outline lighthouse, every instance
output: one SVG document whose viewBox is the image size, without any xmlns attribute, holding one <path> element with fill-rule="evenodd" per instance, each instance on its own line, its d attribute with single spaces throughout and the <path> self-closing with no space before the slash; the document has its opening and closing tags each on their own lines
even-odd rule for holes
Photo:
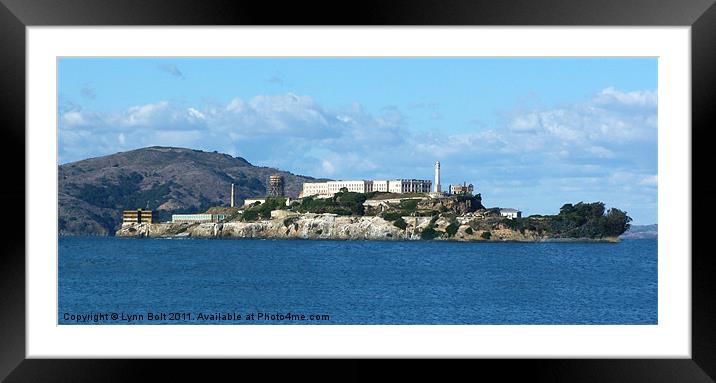
<svg viewBox="0 0 716 383">
<path fill-rule="evenodd" d="M 436 160 L 435 167 L 435 188 L 434 192 L 436 193 L 440 193 L 441 192 L 440 179 L 440 162 Z"/>
<path fill-rule="evenodd" d="M 230 203 L 230 207 L 232 207 L 232 209 L 235 205 L 235 198 L 234 187 L 234 183 L 231 183 L 231 190 Z"/>
</svg>

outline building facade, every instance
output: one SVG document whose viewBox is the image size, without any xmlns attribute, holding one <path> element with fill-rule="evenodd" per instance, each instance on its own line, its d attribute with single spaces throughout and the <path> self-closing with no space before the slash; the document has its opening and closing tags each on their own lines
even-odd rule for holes
<svg viewBox="0 0 716 383">
<path fill-rule="evenodd" d="M 465 195 L 472 195 L 474 191 L 474 186 L 471 184 L 465 184 L 461 185 L 457 184 L 451 184 L 449 187 L 449 192 L 450 194 Z"/>
<path fill-rule="evenodd" d="M 144 210 L 140 208 L 135 210 L 124 210 L 122 216 L 122 223 L 153 223 L 155 220 L 155 213 L 151 210 Z"/>
<path fill-rule="evenodd" d="M 389 186 L 389 192 L 394 193 L 427 193 L 431 192 L 432 184 L 432 180 L 406 179 L 402 179 L 398 180 L 391 180 Z"/>
<path fill-rule="evenodd" d="M 330 181 L 326 182 L 328 189 L 328 193 L 331 195 L 341 191 L 341 189 L 346 188 L 349 192 L 364 193 L 372 191 L 372 186 L 373 182 L 368 180 L 340 180 L 338 181 Z"/>
<path fill-rule="evenodd" d="M 304 182 L 303 185 L 302 191 L 300 195 L 302 197 L 306 196 L 319 195 L 327 195 L 329 194 L 328 190 L 328 186 L 327 182 Z"/>
<path fill-rule="evenodd" d="M 172 214 L 172 223 L 197 223 L 220 222 L 226 218 L 226 214 Z"/>
<path fill-rule="evenodd" d="M 363 193 L 374 192 L 407 193 L 427 193 L 431 191 L 432 181 L 428 180 L 408 179 L 398 179 L 396 180 L 345 180 L 321 182 L 310 182 L 303 183 L 303 188 L 301 193 L 301 197 L 314 196 L 331 196 L 339 192 L 344 188 L 351 192 Z"/>
<path fill-rule="evenodd" d="M 373 180 L 372 183 L 372 191 L 377 192 L 389 192 L 389 185 L 390 181 L 386 180 Z"/>
<path fill-rule="evenodd" d="M 502 208 L 504 209 L 500 209 L 500 215 L 509 219 L 521 218 L 522 214 L 522 212 L 518 210 L 510 208 Z"/>
</svg>

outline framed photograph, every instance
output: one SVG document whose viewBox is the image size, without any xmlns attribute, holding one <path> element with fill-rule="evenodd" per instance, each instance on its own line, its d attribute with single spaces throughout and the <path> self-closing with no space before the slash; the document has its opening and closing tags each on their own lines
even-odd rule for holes
<svg viewBox="0 0 716 383">
<path fill-rule="evenodd" d="M 7 53 L 2 77 L 11 137 L 23 154 L 6 152 L 7 160 L 25 159 L 25 190 L 8 189 L 6 198 L 25 201 L 24 237 L 3 260 L 5 308 L 2 376 L 13 382 L 62 375 L 74 380 L 102 380 L 142 364 L 115 358 L 471 358 L 483 368 L 531 371 L 532 377 L 570 381 L 614 380 L 621 373 L 629 381 L 710 381 L 714 374 L 711 263 L 699 235 L 708 225 L 692 206 L 703 206 L 706 129 L 714 83 L 716 9 L 709 1 L 684 4 L 574 4 L 485 5 L 467 2 L 376 7 L 370 16 L 358 11 L 327 23 L 310 16 L 297 27 L 294 15 L 268 19 L 261 6 L 222 5 L 238 13 L 186 1 L 173 13 L 161 2 L 140 11 L 132 4 L 85 5 L 3 1 L 1 42 Z M 351 362 L 352 379 L 367 371 L 362 362 Z M 86 359 L 106 358 L 89 374 Z M 7 219 L 7 229 L 17 233 L 17 222 Z"/>
</svg>

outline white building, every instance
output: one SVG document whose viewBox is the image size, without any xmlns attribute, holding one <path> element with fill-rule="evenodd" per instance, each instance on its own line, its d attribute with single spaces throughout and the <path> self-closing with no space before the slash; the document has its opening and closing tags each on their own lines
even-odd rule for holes
<svg viewBox="0 0 716 383">
<path fill-rule="evenodd" d="M 509 219 L 521 218 L 521 216 L 522 212 L 518 210 L 511 208 L 503 208 L 501 209 L 500 210 L 500 215 Z"/>
<path fill-rule="evenodd" d="M 312 196 L 331 196 L 345 188 L 350 192 L 364 193 L 373 192 L 408 193 L 414 192 L 419 193 L 430 193 L 432 184 L 430 180 L 404 179 L 397 179 L 395 180 L 345 180 L 321 182 L 309 182 L 303 183 L 303 188 L 301 193 L 301 197 Z"/>
<path fill-rule="evenodd" d="M 402 179 L 398 180 L 393 180 L 389 181 L 389 192 L 394 193 L 427 193 L 431 192 L 432 181 L 428 180 L 408 179 Z"/>
<path fill-rule="evenodd" d="M 328 182 L 304 182 L 302 191 L 300 195 L 301 197 L 305 196 L 318 195 L 329 195 L 328 186 Z"/>
<path fill-rule="evenodd" d="M 366 193 L 372 191 L 373 185 L 373 181 L 365 180 L 337 180 L 339 181 L 316 182 L 307 182 L 303 183 L 303 187 L 300 197 L 311 196 L 331 196 L 338 192 L 343 188 L 345 188 L 350 192 Z"/>
<path fill-rule="evenodd" d="M 451 184 L 449 187 L 449 193 L 453 195 L 459 195 L 457 194 L 468 195 L 472 195 L 474 191 L 474 186 L 471 184 L 467 185 L 469 184 L 464 183 L 463 185 L 455 184 Z"/>
<path fill-rule="evenodd" d="M 224 220 L 227 216 L 224 214 L 172 214 L 172 223 L 195 223 L 218 222 Z"/>
<path fill-rule="evenodd" d="M 386 180 L 373 180 L 372 183 L 372 191 L 377 192 L 388 192 L 389 190 L 389 185 L 390 181 Z"/>
<path fill-rule="evenodd" d="M 328 194 L 332 195 L 340 191 L 345 187 L 349 192 L 364 193 L 372 191 L 373 185 L 373 181 L 367 180 L 340 180 L 338 181 L 330 181 L 326 182 L 328 189 Z"/>
</svg>

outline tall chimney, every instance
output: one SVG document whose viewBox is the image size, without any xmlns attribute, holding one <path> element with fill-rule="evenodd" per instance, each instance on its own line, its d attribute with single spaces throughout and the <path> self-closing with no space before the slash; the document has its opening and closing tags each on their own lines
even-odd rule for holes
<svg viewBox="0 0 716 383">
<path fill-rule="evenodd" d="M 235 202 L 234 195 L 235 197 L 234 190 L 234 183 L 232 183 L 231 186 L 231 194 L 230 207 L 234 208 L 234 200 Z"/>
<path fill-rule="evenodd" d="M 437 193 L 441 192 L 440 177 L 440 162 L 438 161 L 436 161 L 435 166 L 435 192 Z"/>
</svg>

